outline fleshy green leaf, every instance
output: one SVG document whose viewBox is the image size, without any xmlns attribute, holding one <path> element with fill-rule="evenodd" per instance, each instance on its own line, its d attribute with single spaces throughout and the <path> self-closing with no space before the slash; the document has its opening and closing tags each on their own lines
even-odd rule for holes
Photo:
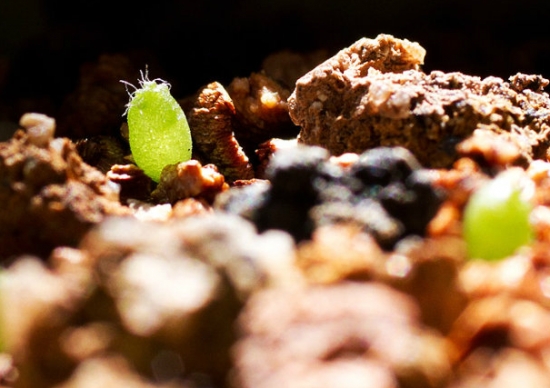
<svg viewBox="0 0 550 388">
<path fill-rule="evenodd" d="M 144 172 L 156 182 L 159 181 L 162 169 L 168 165 L 190 160 L 192 151 L 192 142 L 190 130 L 184 113 L 180 106 L 170 93 L 168 84 L 164 82 L 150 81 L 146 79 L 140 81 L 141 88 L 134 92 L 129 103 L 127 112 L 130 148 L 135 162 Z"/>
</svg>

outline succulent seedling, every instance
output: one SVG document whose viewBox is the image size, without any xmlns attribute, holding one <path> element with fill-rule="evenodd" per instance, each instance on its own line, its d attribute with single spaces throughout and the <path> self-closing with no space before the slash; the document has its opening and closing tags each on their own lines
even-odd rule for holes
<svg viewBox="0 0 550 388">
<path fill-rule="evenodd" d="M 528 196 L 529 191 L 522 187 L 512 173 L 502 172 L 473 193 L 467 204 L 464 214 L 464 237 L 466 241 L 469 257 L 490 260 L 499 260 L 511 255 L 521 246 L 530 244 L 534 236 L 533 228 L 530 223 L 530 214 L 532 210 L 532 204 Z"/>
<path fill-rule="evenodd" d="M 170 93 L 170 86 L 166 81 L 159 79 L 149 80 L 146 70 L 139 81 L 139 88 L 125 81 L 120 81 L 134 89 L 133 93 L 129 93 L 130 97 L 126 112 L 129 132 L 129 139 L 130 147 L 134 161 L 153 181 L 158 182 L 162 171 L 165 166 L 189 160 L 192 153 L 192 141 L 189 126 L 182 108 Z"/>
</svg>

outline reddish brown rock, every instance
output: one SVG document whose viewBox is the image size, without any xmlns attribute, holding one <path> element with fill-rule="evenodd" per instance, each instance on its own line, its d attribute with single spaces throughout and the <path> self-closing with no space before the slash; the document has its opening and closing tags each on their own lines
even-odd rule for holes
<svg viewBox="0 0 550 388">
<path fill-rule="evenodd" d="M 289 117 L 287 100 L 291 92 L 288 88 L 262 73 L 253 73 L 247 78 L 235 78 L 228 87 L 228 92 L 234 102 L 239 123 L 236 135 L 247 149 L 255 149 L 257 145 L 272 138 L 292 138 L 297 135 L 298 130 Z"/>
<path fill-rule="evenodd" d="M 236 116 L 235 106 L 231 98 L 221 84 L 214 82 L 205 87 L 194 97 L 183 102 L 188 118 L 194 144 L 194 152 L 202 162 L 215 164 L 228 181 L 233 181 L 239 179 L 249 179 L 253 177 L 253 171 L 248 157 L 243 151 L 235 136 Z"/>
<path fill-rule="evenodd" d="M 377 146 L 403 146 L 411 150 L 424 166 L 449 167 L 456 158 L 455 145 L 467 138 L 478 128 L 488 128 L 497 132 L 508 132 L 511 140 L 515 142 L 524 160 L 543 157 L 550 141 L 548 137 L 550 126 L 550 99 L 542 90 L 549 82 L 542 77 L 519 74 L 510 78 L 510 83 L 496 77 L 481 78 L 457 73 L 432 72 L 427 74 L 420 70 L 425 51 L 418 44 L 381 34 L 375 39 L 362 39 L 318 66 L 297 81 L 296 88 L 289 100 L 290 115 L 295 123 L 301 127 L 299 142 L 326 147 L 335 156 L 349 151 L 358 153 Z"/>
<path fill-rule="evenodd" d="M 7 260 L 10 256 L 25 253 L 31 253 L 46 256 L 50 250 L 60 245 L 75 246 L 90 227 L 99 222 L 107 215 L 127 213 L 120 205 L 118 187 L 111 182 L 99 171 L 83 162 L 77 152 L 74 144 L 66 138 L 53 138 L 55 122 L 46 116 L 34 114 L 26 114 L 21 121 L 21 125 L 26 127 L 26 131 L 20 130 L 7 142 L 0 143 L 0 179 L 5 183 L 0 186 L 0 201 L 4 204 L 0 209 L 0 259 Z"/>
<path fill-rule="evenodd" d="M 189 161 L 167 166 L 162 171 L 159 183 L 155 190 L 150 194 L 155 201 L 162 203 L 175 203 L 180 200 L 192 197 L 205 199 L 208 202 L 212 203 L 217 194 L 227 189 L 228 185 L 225 181 L 224 176 L 219 173 L 216 165 L 210 164 L 203 166 L 196 160 Z"/>
</svg>

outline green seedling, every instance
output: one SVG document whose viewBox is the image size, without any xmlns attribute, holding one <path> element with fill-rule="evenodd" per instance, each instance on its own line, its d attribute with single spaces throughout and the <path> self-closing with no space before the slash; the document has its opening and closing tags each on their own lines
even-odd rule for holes
<svg viewBox="0 0 550 388">
<path fill-rule="evenodd" d="M 490 260 L 499 260 L 511 255 L 522 246 L 530 244 L 533 238 L 533 229 L 530 223 L 530 214 L 532 210 L 532 204 L 525 194 L 525 190 L 521 187 L 516 179 L 511 179 L 510 174 L 502 173 L 474 192 L 468 202 L 464 214 L 464 237 L 466 242 L 469 257 Z"/>
<path fill-rule="evenodd" d="M 130 95 L 130 100 L 127 106 L 127 117 L 130 147 L 134 161 L 153 181 L 159 182 L 161 173 L 165 166 L 189 160 L 192 153 L 192 141 L 189 126 L 183 110 L 170 93 L 170 84 L 160 79 L 149 80 L 146 72 L 139 81 L 139 89 L 124 81 L 120 81 L 135 89 Z"/>
</svg>

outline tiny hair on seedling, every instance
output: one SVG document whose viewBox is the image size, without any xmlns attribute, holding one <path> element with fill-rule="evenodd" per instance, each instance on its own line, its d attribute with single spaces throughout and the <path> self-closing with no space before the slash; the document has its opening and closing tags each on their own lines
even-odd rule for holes
<svg viewBox="0 0 550 388">
<path fill-rule="evenodd" d="M 134 161 L 153 181 L 159 182 L 161 173 L 165 166 L 189 160 L 192 154 L 192 141 L 190 129 L 185 115 L 180 105 L 170 93 L 170 84 L 162 79 L 149 80 L 147 68 L 144 74 L 142 71 L 138 87 L 126 81 L 121 81 L 126 87 L 130 98 L 124 113 L 127 117 L 130 147 Z M 134 88 L 132 92 L 128 91 L 128 87 Z"/>
</svg>

